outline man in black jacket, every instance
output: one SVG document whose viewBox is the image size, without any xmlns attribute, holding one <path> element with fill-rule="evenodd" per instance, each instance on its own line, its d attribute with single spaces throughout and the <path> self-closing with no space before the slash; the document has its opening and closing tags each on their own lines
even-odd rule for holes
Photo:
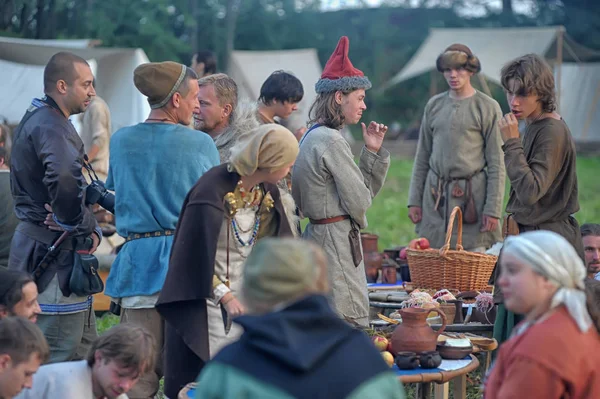
<svg viewBox="0 0 600 399">
<path fill-rule="evenodd" d="M 85 60 L 71 53 L 61 52 L 51 57 L 44 71 L 44 98 L 34 99 L 14 134 L 11 158 L 11 186 L 16 216 L 20 220 L 12 241 L 9 262 L 9 268 L 34 274 L 40 294 L 38 298 L 42 312 L 38 317 L 38 324 L 47 338 L 51 352 L 50 362 L 73 360 L 81 342 L 90 342 L 96 337 L 95 320 L 91 311 L 91 297 L 81 297 L 71 293 L 69 284 L 76 251 L 94 253 L 101 239 L 101 232 L 90 209 L 86 207 L 84 195 L 85 182 L 82 172 L 84 152 L 83 143 L 68 118 L 85 110 L 95 95 L 92 70 Z M 59 246 L 56 258 L 44 268 L 39 268 L 40 262 L 63 231 L 69 231 L 69 237 Z"/>
</svg>

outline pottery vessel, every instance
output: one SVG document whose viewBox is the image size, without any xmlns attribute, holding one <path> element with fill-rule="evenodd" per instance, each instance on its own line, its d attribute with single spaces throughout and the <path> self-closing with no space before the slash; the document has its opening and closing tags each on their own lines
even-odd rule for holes
<svg viewBox="0 0 600 399">
<path fill-rule="evenodd" d="M 363 251 L 363 255 L 366 275 L 368 283 L 376 283 L 379 271 L 382 267 L 383 255 L 378 252 L 378 235 L 367 233 L 361 233 L 361 240 Z"/>
<path fill-rule="evenodd" d="M 395 358 L 395 362 L 399 369 L 405 370 L 414 369 L 419 366 L 419 359 L 418 355 L 414 352 L 398 352 Z"/>
<path fill-rule="evenodd" d="M 453 324 L 463 324 L 464 322 L 463 309 L 463 302 L 460 298 L 456 300 L 451 300 L 447 301 L 447 303 L 455 305 L 455 312 L 454 323 L 450 323 Z"/>
<path fill-rule="evenodd" d="M 443 359 L 455 360 L 459 360 L 464 358 L 468 355 L 473 352 L 473 346 L 467 347 L 451 347 L 444 344 L 438 344 L 436 348 L 439 353 Z"/>
<path fill-rule="evenodd" d="M 442 357 L 440 355 L 437 351 L 429 351 L 427 352 L 423 352 L 419 354 L 419 360 L 421 368 L 430 369 L 439 367 L 442 361 Z"/>
<path fill-rule="evenodd" d="M 392 348 L 395 353 L 403 351 L 418 352 L 416 353 L 431 351 L 435 351 L 438 337 L 445 329 L 447 322 L 445 314 L 441 311 L 436 309 L 408 308 L 399 310 L 403 322 L 397 326 L 392 335 Z M 431 311 L 439 314 L 442 320 L 442 326 L 436 333 L 426 322 L 427 316 Z"/>
<path fill-rule="evenodd" d="M 448 325 L 449 324 L 454 324 L 455 320 L 456 312 L 456 307 L 454 303 L 440 303 L 440 308 L 444 313 L 446 316 Z"/>
<path fill-rule="evenodd" d="M 385 265 L 383 266 L 382 267 L 382 280 L 381 282 L 385 284 L 396 284 L 397 282 L 397 274 L 396 267 L 394 266 L 389 265 Z"/>
</svg>

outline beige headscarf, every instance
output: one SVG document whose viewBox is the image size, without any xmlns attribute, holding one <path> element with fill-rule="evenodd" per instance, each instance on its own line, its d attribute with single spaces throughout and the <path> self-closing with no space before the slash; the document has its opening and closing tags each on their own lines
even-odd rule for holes
<svg viewBox="0 0 600 399">
<path fill-rule="evenodd" d="M 315 245 L 303 240 L 288 238 L 265 238 L 258 241 L 245 263 L 242 290 L 242 300 L 252 310 L 260 312 L 271 311 L 279 305 L 290 303 L 309 293 L 316 293 L 327 290 L 327 282 L 321 279 L 327 280 L 326 265 L 326 258 L 321 249 Z"/>
<path fill-rule="evenodd" d="M 552 299 L 551 308 L 564 304 L 571 316 L 575 321 L 582 332 L 586 332 L 593 324 L 587 308 L 584 281 L 586 277 L 586 269 L 581 259 L 571 244 L 563 237 L 551 231 L 540 230 L 523 233 L 517 236 L 510 236 L 504 241 L 503 254 L 508 253 L 520 259 L 527 264 L 537 273 L 545 277 L 559 288 Z"/>
<path fill-rule="evenodd" d="M 250 176 L 259 169 L 263 169 L 269 172 L 273 172 L 283 168 L 291 164 L 295 161 L 299 151 L 299 147 L 298 142 L 294 135 L 286 128 L 277 124 L 266 124 L 260 126 L 252 131 L 231 148 L 231 154 L 229 160 L 229 169 L 235 171 L 242 176 Z"/>
</svg>

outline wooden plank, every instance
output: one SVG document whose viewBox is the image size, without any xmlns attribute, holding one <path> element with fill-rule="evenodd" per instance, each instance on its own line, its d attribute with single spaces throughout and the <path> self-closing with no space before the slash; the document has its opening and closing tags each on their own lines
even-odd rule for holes
<svg viewBox="0 0 600 399">
<path fill-rule="evenodd" d="M 449 383 L 447 382 L 443 384 L 435 384 L 434 387 L 434 399 L 449 399 Z"/>
<path fill-rule="evenodd" d="M 456 378 L 452 380 L 453 382 L 453 395 L 454 399 L 465 399 L 466 397 L 466 387 L 467 385 L 466 374 L 463 374 L 463 375 Z"/>
</svg>

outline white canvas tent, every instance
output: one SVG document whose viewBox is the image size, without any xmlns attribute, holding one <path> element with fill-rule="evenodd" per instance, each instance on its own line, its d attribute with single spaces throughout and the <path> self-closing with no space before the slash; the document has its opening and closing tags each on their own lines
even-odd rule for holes
<svg viewBox="0 0 600 399">
<path fill-rule="evenodd" d="M 300 49 L 298 50 L 261 51 L 233 51 L 230 60 L 230 65 L 228 73 L 238 84 L 240 96 L 254 101 L 258 99 L 261 87 L 263 83 L 271 73 L 277 70 L 282 70 L 292 73 L 302 82 L 304 90 L 304 96 L 297 109 L 285 123 L 291 131 L 305 125 L 308 120 L 308 111 L 316 97 L 315 84 L 321 75 L 322 69 L 315 49 Z"/>
<path fill-rule="evenodd" d="M 454 43 L 466 44 L 480 60 L 482 67 L 481 75 L 496 84 L 500 84 L 500 72 L 503 65 L 512 59 L 528 53 L 535 53 L 544 57 L 554 66 L 557 83 L 559 111 L 569 125 L 573 134 L 577 141 L 600 141 L 600 125 L 588 120 L 599 113 L 597 94 L 600 87 L 591 83 L 600 80 L 600 69 L 597 64 L 583 64 L 590 61 L 600 61 L 600 52 L 583 47 L 572 40 L 566 33 L 563 27 L 553 27 L 505 28 L 436 28 L 430 30 L 430 34 L 407 64 L 391 79 L 378 90 L 385 90 L 404 81 L 435 69 L 435 62 L 439 54 L 447 47 Z"/>
<path fill-rule="evenodd" d="M 32 99 L 43 95 L 43 68 L 53 54 L 60 51 L 70 51 L 89 61 L 95 73 L 97 84 L 97 94 L 107 102 L 111 112 L 113 132 L 122 127 L 139 123 L 147 117 L 150 109 L 145 97 L 133 85 L 133 70 L 139 65 L 149 61 L 142 49 L 102 48 L 91 47 L 96 43 L 91 40 L 37 40 L 0 37 L 0 113 L 0 117 L 6 118 L 10 124 L 18 124 Z"/>
<path fill-rule="evenodd" d="M 560 114 L 563 116 L 576 140 L 579 143 L 600 142 L 600 63 L 568 63 L 563 65 L 561 82 L 562 94 Z"/>
</svg>

